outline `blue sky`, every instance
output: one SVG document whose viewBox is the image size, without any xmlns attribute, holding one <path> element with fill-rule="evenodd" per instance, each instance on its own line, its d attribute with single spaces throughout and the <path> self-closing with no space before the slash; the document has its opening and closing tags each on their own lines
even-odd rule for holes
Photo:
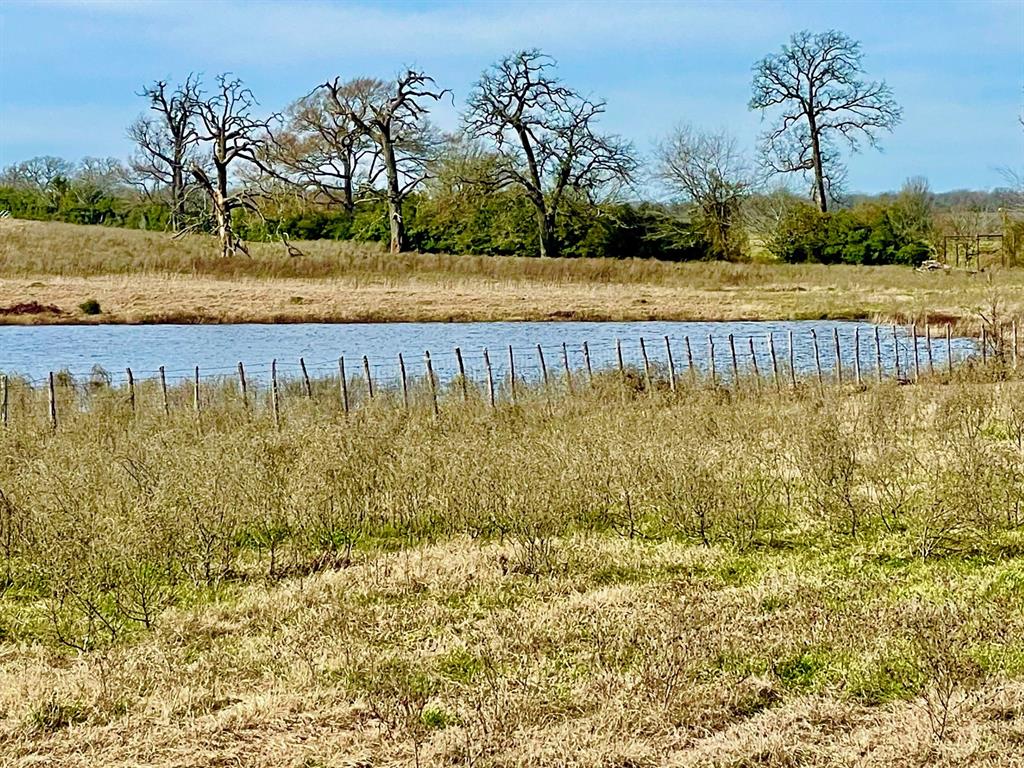
<svg viewBox="0 0 1024 768">
<path fill-rule="evenodd" d="M 628 136 L 644 152 L 678 122 L 731 131 L 752 151 L 762 123 L 748 108 L 752 62 L 779 47 L 793 31 L 837 28 L 862 41 L 869 76 L 887 79 L 904 109 L 904 122 L 883 141 L 884 153 L 869 150 L 850 159 L 849 190 L 874 192 L 898 188 L 907 176 L 925 175 L 936 190 L 1001 185 L 1000 167 L 1024 167 L 1024 131 L 1018 121 L 1024 100 L 1024 0 L 953 2 L 601 2 L 252 2 L 188 0 L 30 3 L 5 0 L 0 7 L 0 166 L 43 153 L 71 158 L 129 154 L 124 128 L 145 106 L 134 93 L 154 78 L 182 79 L 188 72 L 233 72 L 247 81 L 267 111 L 277 110 L 331 76 L 389 76 L 408 64 L 422 68 L 455 93 L 455 104 L 441 107 L 434 119 L 445 129 L 457 126 L 457 111 L 474 81 L 489 63 L 516 48 L 538 47 L 557 58 L 564 81 L 609 102 L 604 128 Z"/>
</svg>

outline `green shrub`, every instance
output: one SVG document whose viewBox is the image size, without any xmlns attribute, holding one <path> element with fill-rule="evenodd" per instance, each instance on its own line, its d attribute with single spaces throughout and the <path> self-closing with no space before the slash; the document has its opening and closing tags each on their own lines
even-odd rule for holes
<svg viewBox="0 0 1024 768">
<path fill-rule="evenodd" d="M 100 304 L 95 298 L 90 298 L 79 304 L 79 308 L 82 313 L 88 315 L 99 315 L 102 311 Z"/>
</svg>

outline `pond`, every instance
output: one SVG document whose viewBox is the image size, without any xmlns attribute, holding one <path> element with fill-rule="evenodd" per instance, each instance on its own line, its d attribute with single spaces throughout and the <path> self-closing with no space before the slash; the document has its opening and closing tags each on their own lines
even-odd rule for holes
<svg viewBox="0 0 1024 768">
<path fill-rule="evenodd" d="M 541 374 L 539 344 L 548 370 L 556 374 L 564 369 L 563 344 L 572 370 L 585 368 L 584 342 L 594 371 L 617 366 L 617 341 L 625 364 L 642 367 L 642 338 L 651 364 L 667 371 L 667 336 L 677 372 L 688 369 L 687 339 L 696 370 L 709 371 L 713 345 L 716 371 L 725 380 L 731 375 L 732 362 L 729 339 L 732 334 L 739 369 L 752 369 L 751 345 L 762 375 L 771 375 L 771 336 L 781 371 L 788 370 L 789 340 L 792 333 L 794 369 L 804 375 L 816 371 L 814 340 L 816 335 L 821 364 L 826 373 L 835 369 L 835 335 L 839 335 L 842 365 L 852 377 L 855 338 L 859 338 L 863 375 L 874 375 L 876 355 L 875 326 L 867 323 L 820 321 L 739 322 L 558 322 L 316 324 L 0 326 L 0 371 L 40 381 L 51 371 L 68 371 L 76 378 L 88 378 L 96 365 L 110 373 L 115 381 L 123 379 L 129 366 L 137 379 L 154 377 L 164 365 L 168 382 L 192 377 L 196 365 L 204 377 L 234 375 L 241 360 L 251 381 L 266 381 L 274 358 L 283 377 L 299 376 L 299 359 L 303 357 L 311 377 L 336 375 L 339 357 L 344 356 L 349 375 L 359 375 L 366 355 L 374 376 L 382 380 L 398 379 L 398 355 L 402 353 L 410 377 L 424 374 L 424 351 L 430 351 L 436 376 L 444 383 L 457 373 L 454 348 L 461 348 L 468 376 L 480 381 L 485 374 L 483 351 L 487 348 L 496 381 L 507 376 L 510 345 L 513 349 L 517 378 L 538 379 Z M 898 354 L 901 376 L 913 370 L 913 341 L 908 327 L 878 326 L 882 364 L 887 376 L 894 376 Z M 954 338 L 950 346 L 954 363 L 975 354 L 978 345 L 972 339 Z M 947 358 L 946 338 L 932 338 L 932 356 L 936 370 L 944 370 Z M 918 339 L 919 362 L 924 371 L 929 357 L 924 337 Z"/>
</svg>

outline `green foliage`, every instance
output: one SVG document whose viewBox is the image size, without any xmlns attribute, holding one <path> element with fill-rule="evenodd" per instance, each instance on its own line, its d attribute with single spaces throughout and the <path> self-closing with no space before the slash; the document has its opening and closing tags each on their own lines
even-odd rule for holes
<svg viewBox="0 0 1024 768">
<path fill-rule="evenodd" d="M 770 252 L 781 260 L 792 263 L 807 262 L 877 265 L 892 264 L 917 265 L 929 257 L 929 248 L 922 238 L 920 225 L 909 226 L 900 205 L 863 204 L 852 209 L 823 213 L 808 204 L 794 205 L 785 212 L 767 243 Z"/>
<path fill-rule="evenodd" d="M 98 315 L 102 312 L 99 302 L 94 298 L 90 298 L 79 304 L 79 308 L 82 313 L 88 315 Z"/>
</svg>

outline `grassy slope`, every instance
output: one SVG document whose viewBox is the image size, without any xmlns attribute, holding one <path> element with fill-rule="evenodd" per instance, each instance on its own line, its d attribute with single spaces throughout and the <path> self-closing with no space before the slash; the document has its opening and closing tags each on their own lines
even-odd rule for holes
<svg viewBox="0 0 1024 768">
<path fill-rule="evenodd" d="M 0 308 L 31 301 L 60 308 L 59 314 L 0 314 L 0 322 L 239 322 L 435 320 L 653 319 L 922 318 L 929 312 L 937 319 L 968 317 L 997 297 L 1011 313 L 1024 312 L 1024 270 L 1006 271 L 976 276 L 964 274 L 919 274 L 908 269 L 712 263 L 674 264 L 628 260 L 551 260 L 410 254 L 392 257 L 373 247 L 323 241 L 298 244 L 308 256 L 289 260 L 277 244 L 252 244 L 253 259 L 219 260 L 212 239 L 196 236 L 177 242 L 162 234 L 61 224 L 14 221 L 0 224 Z M 77 306 L 90 297 L 100 301 L 102 315 L 85 316 Z"/>
<path fill-rule="evenodd" d="M 168 419 L 153 389 L 141 389 L 134 417 L 121 390 L 93 392 L 91 413 L 71 410 L 55 436 L 44 427 L 43 394 L 15 390 L 11 427 L 0 433 L 1 522 L 13 532 L 12 585 L 0 599 L 0 764 L 81 766 L 150 765 L 354 766 L 427 765 L 534 766 L 1007 766 L 1024 764 L 1024 563 L 1021 546 L 1024 463 L 1024 382 L 985 375 L 961 381 L 789 393 L 692 389 L 649 395 L 604 379 L 571 397 L 523 391 L 518 406 L 492 410 L 447 392 L 439 421 L 420 395 L 407 414 L 392 392 L 344 418 L 333 387 L 311 403 L 290 391 L 278 431 L 262 402 L 254 415 L 244 412 L 231 385 L 211 392 L 200 422 L 187 411 L 184 386 Z M 57 644 L 47 585 L 105 591 L 132 566 L 167 559 L 180 573 L 154 628 L 124 627 L 116 641 L 79 654 Z M 319 556 L 328 524 L 361 534 L 351 564 L 326 570 Z M 224 581 L 204 586 L 200 538 L 212 533 Z M 254 542 L 257 531 L 285 531 L 276 574 Z M 70 638 L 85 628 L 74 603 L 55 613 Z M 709 547 L 698 543 L 696 499 L 708 499 Z"/>
</svg>

